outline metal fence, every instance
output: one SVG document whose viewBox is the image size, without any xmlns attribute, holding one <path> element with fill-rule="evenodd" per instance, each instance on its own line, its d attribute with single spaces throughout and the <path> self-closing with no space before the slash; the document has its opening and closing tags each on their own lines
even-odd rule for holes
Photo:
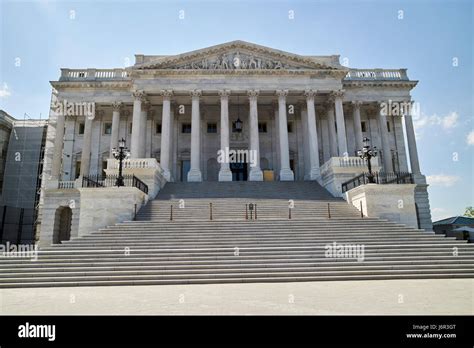
<svg viewBox="0 0 474 348">
<path fill-rule="evenodd" d="M 406 172 L 396 172 L 392 173 L 378 172 L 373 173 L 374 183 L 379 184 L 414 184 L 413 174 Z M 361 185 L 369 183 L 369 173 L 363 173 L 342 184 L 342 193 L 343 193 Z"/>
<path fill-rule="evenodd" d="M 83 176 L 82 187 L 93 188 L 108 187 L 112 187 L 116 186 L 116 181 L 119 175 L 108 175 L 94 174 L 96 175 Z M 148 186 L 142 181 L 133 174 L 123 175 L 124 186 L 129 187 L 135 187 L 148 195 Z"/>
</svg>

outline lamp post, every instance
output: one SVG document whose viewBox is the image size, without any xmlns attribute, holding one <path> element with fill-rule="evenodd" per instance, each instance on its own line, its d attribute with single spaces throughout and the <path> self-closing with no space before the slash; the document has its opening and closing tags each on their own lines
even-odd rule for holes
<svg viewBox="0 0 474 348">
<path fill-rule="evenodd" d="M 112 149 L 112 153 L 115 159 L 119 160 L 119 171 L 118 176 L 115 183 L 115 186 L 124 186 L 124 179 L 122 173 L 123 164 L 123 160 L 129 157 L 130 156 L 130 152 L 128 150 L 125 145 L 125 140 L 122 138 L 118 143 L 118 148 L 114 148 Z"/>
<path fill-rule="evenodd" d="M 366 137 L 363 138 L 364 145 L 362 149 L 357 152 L 358 156 L 362 159 L 367 161 L 368 173 L 368 182 L 371 183 L 375 183 L 374 176 L 372 172 L 371 162 L 371 158 L 376 157 L 377 155 L 377 149 L 374 145 L 373 149 L 370 145 L 370 141 L 371 140 Z"/>
</svg>

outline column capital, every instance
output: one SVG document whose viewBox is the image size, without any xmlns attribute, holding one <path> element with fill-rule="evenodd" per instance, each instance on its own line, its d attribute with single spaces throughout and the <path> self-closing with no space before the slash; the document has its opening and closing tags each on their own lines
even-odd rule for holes
<svg viewBox="0 0 474 348">
<path fill-rule="evenodd" d="M 285 100 L 288 94 L 288 90 L 276 90 L 276 95 L 277 95 L 279 99 L 281 99 Z"/>
<path fill-rule="evenodd" d="M 338 98 L 342 98 L 344 96 L 345 90 L 341 89 L 340 90 L 336 90 L 331 92 L 331 96 L 335 99 Z"/>
<path fill-rule="evenodd" d="M 314 99 L 317 94 L 317 91 L 316 90 L 308 89 L 310 90 L 305 90 L 304 92 L 304 96 L 308 99 Z"/>
<path fill-rule="evenodd" d="M 251 99 L 255 99 L 257 98 L 259 94 L 259 90 L 248 90 L 247 93 L 249 98 Z"/>
<path fill-rule="evenodd" d="M 200 90 L 192 90 L 190 93 L 193 99 L 194 98 L 198 98 L 202 96 L 202 91 Z"/>
<path fill-rule="evenodd" d="M 364 102 L 359 101 L 355 100 L 357 101 L 353 101 L 351 102 L 352 106 L 356 109 L 359 109 L 360 107 L 363 103 Z"/>
<path fill-rule="evenodd" d="M 146 93 L 142 90 L 136 90 L 132 92 L 133 99 L 143 101 L 146 99 Z"/>
<path fill-rule="evenodd" d="M 230 90 L 227 90 L 223 89 L 225 90 L 220 90 L 218 93 L 221 98 L 227 98 L 229 97 L 231 93 Z"/>
<path fill-rule="evenodd" d="M 113 112 L 114 111 L 121 111 L 122 107 L 123 107 L 123 103 L 120 101 L 116 101 L 112 103 Z"/>
<path fill-rule="evenodd" d="M 169 98 L 173 96 L 173 91 L 171 90 L 161 90 L 160 93 L 161 96 L 163 96 L 163 98 Z"/>
</svg>

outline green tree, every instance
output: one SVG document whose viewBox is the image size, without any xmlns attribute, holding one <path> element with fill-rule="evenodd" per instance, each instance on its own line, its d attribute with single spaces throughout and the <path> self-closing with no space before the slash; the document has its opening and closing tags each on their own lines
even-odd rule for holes
<svg viewBox="0 0 474 348">
<path fill-rule="evenodd" d="M 474 207 L 470 206 L 465 208 L 464 216 L 469 217 L 470 217 L 474 218 Z"/>
</svg>

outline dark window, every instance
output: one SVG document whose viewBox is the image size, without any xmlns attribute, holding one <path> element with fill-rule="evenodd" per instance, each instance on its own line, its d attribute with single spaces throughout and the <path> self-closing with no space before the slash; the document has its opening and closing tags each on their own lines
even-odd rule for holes
<svg viewBox="0 0 474 348">
<path fill-rule="evenodd" d="M 85 125 L 84 123 L 80 123 L 79 125 L 78 134 L 82 134 L 80 135 L 84 134 Z"/>
<path fill-rule="evenodd" d="M 207 133 L 217 133 L 217 124 L 215 123 L 208 123 L 207 126 Z"/>
<path fill-rule="evenodd" d="M 366 122 L 361 122 L 361 126 L 362 132 L 366 132 Z"/>
<path fill-rule="evenodd" d="M 258 123 L 258 129 L 259 133 L 267 133 L 267 124 L 265 123 Z"/>
<path fill-rule="evenodd" d="M 292 133 L 293 131 L 293 123 L 291 123 L 289 122 L 287 126 L 288 133 Z"/>
<path fill-rule="evenodd" d="M 157 134 L 161 134 L 162 132 L 162 125 L 157 123 L 156 126 L 156 132 Z"/>
<path fill-rule="evenodd" d="M 191 133 L 191 124 L 182 124 L 182 133 Z"/>
<path fill-rule="evenodd" d="M 79 178 L 80 174 L 81 161 L 76 161 L 75 175 L 75 179 Z"/>
<path fill-rule="evenodd" d="M 132 123 L 130 123 L 129 126 L 129 134 L 132 134 Z"/>
<path fill-rule="evenodd" d="M 391 122 L 387 121 L 387 129 L 389 133 L 391 131 L 390 127 L 390 123 Z"/>
<path fill-rule="evenodd" d="M 110 123 L 104 123 L 104 134 L 106 135 L 110 135 L 112 131 L 112 124 Z"/>
</svg>

